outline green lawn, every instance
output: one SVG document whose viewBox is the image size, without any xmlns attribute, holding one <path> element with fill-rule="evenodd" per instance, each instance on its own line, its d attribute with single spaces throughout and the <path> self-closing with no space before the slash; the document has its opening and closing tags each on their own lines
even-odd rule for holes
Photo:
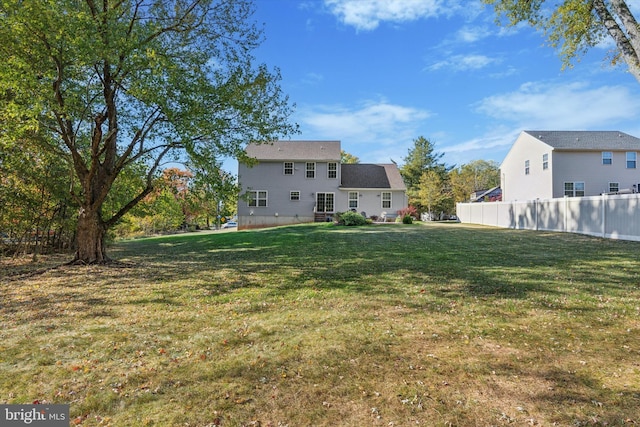
<svg viewBox="0 0 640 427">
<path fill-rule="evenodd" d="M 369 226 L 356 228 L 316 224 L 252 231 L 182 235 L 119 243 L 109 253 L 124 263 L 116 266 L 66 266 L 27 276 L 18 260 L 0 259 L 0 403 L 28 403 L 39 401 L 71 404 L 72 425 L 95 426 L 487 426 L 491 425 L 590 426 L 640 425 L 640 243 L 597 239 L 578 235 L 496 229 L 455 224 L 428 224 Z"/>
</svg>

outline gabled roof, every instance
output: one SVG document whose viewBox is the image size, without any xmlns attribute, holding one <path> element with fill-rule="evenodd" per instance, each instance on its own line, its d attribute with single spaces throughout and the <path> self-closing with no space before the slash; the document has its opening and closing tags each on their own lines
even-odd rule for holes
<svg viewBox="0 0 640 427">
<path fill-rule="evenodd" d="M 596 150 L 600 151 L 631 150 L 640 150 L 640 139 L 619 131 L 523 131 L 526 133 L 556 149 L 565 150 Z"/>
<path fill-rule="evenodd" d="M 267 161 L 271 160 L 275 161 L 279 160 L 306 161 L 335 161 L 339 162 L 341 158 L 341 152 L 340 141 L 274 141 L 276 142 L 256 145 L 257 144 L 249 144 L 246 148 L 247 155 L 258 160 Z"/>
<path fill-rule="evenodd" d="M 481 190 L 471 193 L 471 201 L 475 201 L 484 198 L 482 197 L 491 196 L 493 192 L 494 193 L 500 193 L 501 195 L 501 186 L 497 186 L 487 190 Z"/>
<path fill-rule="evenodd" d="M 395 164 L 341 164 L 341 188 L 359 188 L 405 190 L 406 190 L 405 184 Z"/>
</svg>

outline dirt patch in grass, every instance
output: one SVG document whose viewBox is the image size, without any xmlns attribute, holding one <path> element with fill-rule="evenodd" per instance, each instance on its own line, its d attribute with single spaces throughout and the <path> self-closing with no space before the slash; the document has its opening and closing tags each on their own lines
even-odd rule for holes
<svg viewBox="0 0 640 427">
<path fill-rule="evenodd" d="M 261 426 L 556 425 L 632 425 L 640 423 L 640 284 L 636 259 L 640 244 L 562 235 L 448 225 L 375 227 L 352 231 L 323 224 L 246 232 L 172 237 L 131 242 L 112 247 L 111 255 L 135 267 L 65 266 L 34 275 L 0 276 L 0 403 L 69 402 L 74 425 L 92 426 Z M 22 264 L 19 273 L 44 267 Z"/>
</svg>

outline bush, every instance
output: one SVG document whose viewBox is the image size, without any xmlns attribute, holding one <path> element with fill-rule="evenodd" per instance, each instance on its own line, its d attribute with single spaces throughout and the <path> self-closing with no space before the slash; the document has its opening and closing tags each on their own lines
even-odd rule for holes
<svg viewBox="0 0 640 427">
<path fill-rule="evenodd" d="M 356 212 L 348 211 L 347 212 L 336 214 L 338 224 L 348 226 L 359 226 L 364 225 L 367 223 L 365 218 L 360 214 Z"/>
<path fill-rule="evenodd" d="M 407 215 L 417 219 L 419 217 L 418 214 L 417 209 L 413 206 L 409 206 L 407 207 L 397 211 L 398 216 L 403 218 Z"/>
<path fill-rule="evenodd" d="M 413 220 L 411 216 L 409 215 L 404 215 L 402 219 L 403 224 L 412 224 L 413 222 Z"/>
</svg>

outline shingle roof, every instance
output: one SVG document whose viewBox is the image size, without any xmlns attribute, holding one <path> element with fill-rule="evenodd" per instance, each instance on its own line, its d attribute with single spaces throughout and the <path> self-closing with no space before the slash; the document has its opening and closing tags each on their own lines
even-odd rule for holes
<svg viewBox="0 0 640 427">
<path fill-rule="evenodd" d="M 343 164 L 341 167 L 341 179 L 342 177 L 341 187 L 346 188 L 378 188 L 400 190 L 406 190 L 406 187 L 397 167 L 395 164 Z"/>
<path fill-rule="evenodd" d="M 341 157 L 341 149 L 339 141 L 274 141 L 276 142 L 257 145 L 255 144 L 249 144 L 246 149 L 248 156 L 264 161 L 273 160 L 290 160 L 294 161 L 298 160 L 302 161 L 306 160 L 321 161 L 340 161 Z"/>
<path fill-rule="evenodd" d="M 526 133 L 554 148 L 558 149 L 575 150 L 607 150 L 611 151 L 620 150 L 640 150 L 640 139 L 622 132 L 616 131 L 523 131 Z"/>
</svg>

